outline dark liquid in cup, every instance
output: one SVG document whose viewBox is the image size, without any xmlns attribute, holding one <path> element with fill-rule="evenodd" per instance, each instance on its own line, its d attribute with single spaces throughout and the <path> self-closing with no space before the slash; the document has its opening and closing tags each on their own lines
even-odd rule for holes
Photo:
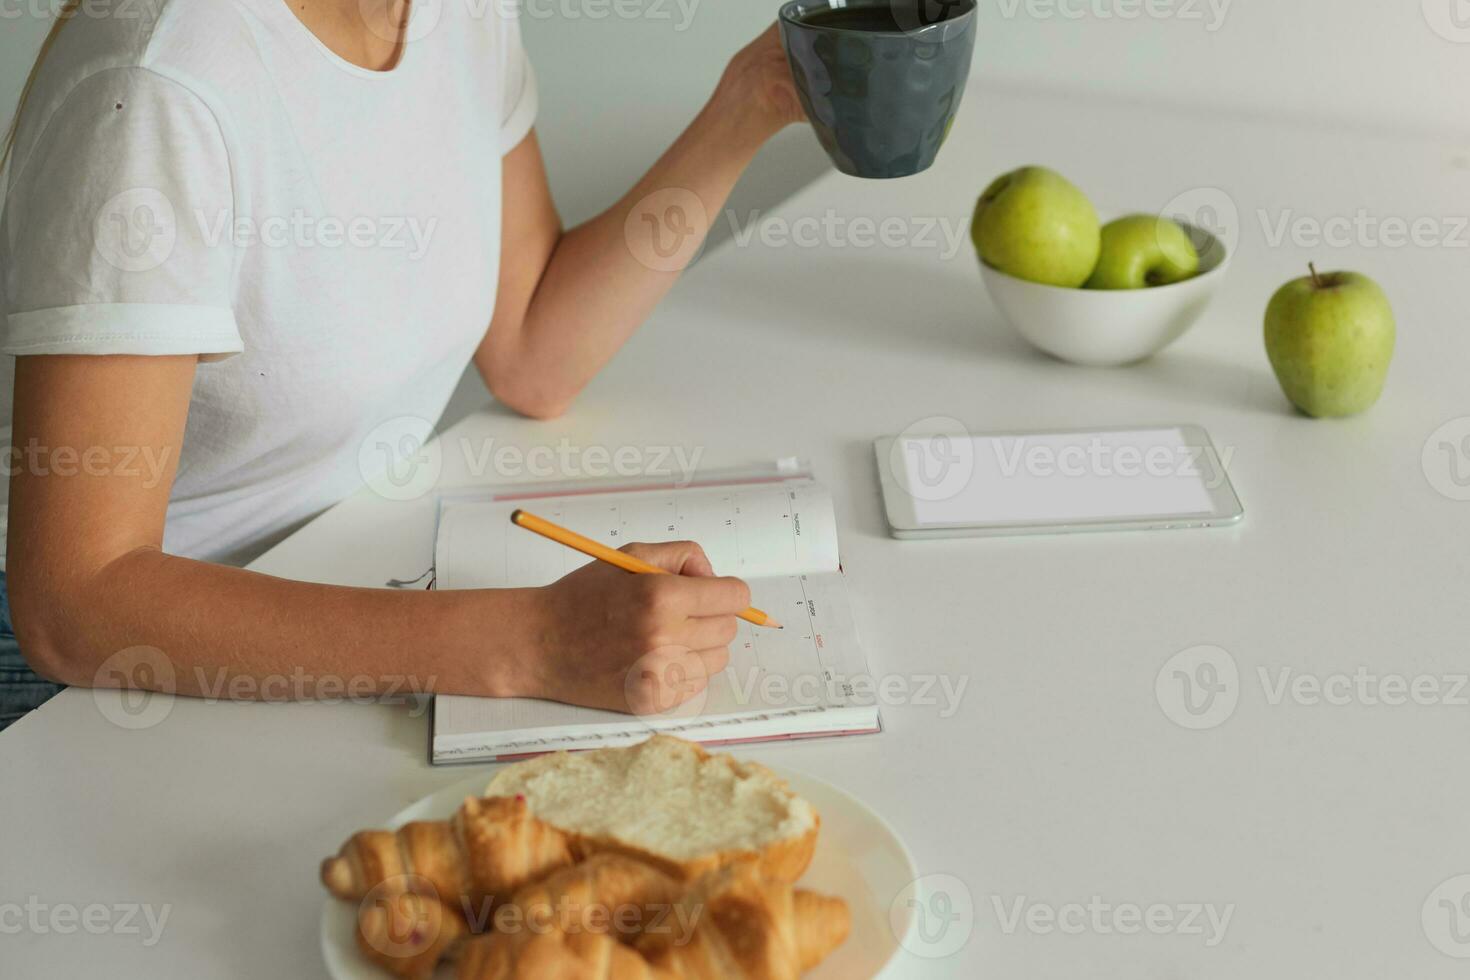
<svg viewBox="0 0 1470 980">
<path fill-rule="evenodd" d="M 969 9 L 968 5 L 958 2 L 942 4 L 929 0 L 916 0 L 912 3 L 879 3 L 869 6 L 823 8 L 801 15 L 800 21 L 811 26 L 855 31 L 896 33 L 936 23 L 964 13 Z"/>
</svg>

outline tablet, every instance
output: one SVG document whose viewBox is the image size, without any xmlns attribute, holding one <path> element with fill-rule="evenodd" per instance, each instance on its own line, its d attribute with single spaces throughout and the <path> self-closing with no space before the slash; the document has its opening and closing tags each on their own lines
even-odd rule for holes
<svg viewBox="0 0 1470 980">
<path fill-rule="evenodd" d="M 876 440 L 875 448 L 890 533 L 899 538 L 1005 535 L 1134 529 L 1164 529 L 1220 526 L 1238 523 L 1245 513 L 1227 475 L 1229 456 L 1220 454 L 1203 428 L 1193 425 L 1164 425 L 1130 428 L 974 435 L 964 431 L 912 433 Z"/>
</svg>

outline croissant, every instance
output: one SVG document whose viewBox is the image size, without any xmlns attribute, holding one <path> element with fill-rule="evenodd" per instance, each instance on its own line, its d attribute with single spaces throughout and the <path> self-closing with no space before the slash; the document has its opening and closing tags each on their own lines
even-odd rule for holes
<svg viewBox="0 0 1470 980">
<path fill-rule="evenodd" d="M 635 859 L 613 854 L 598 854 L 577 865 L 561 869 L 520 890 L 495 916 L 494 931 L 467 942 L 459 954 L 458 980 L 525 980 L 547 977 L 587 980 L 654 980 L 658 977 L 636 951 L 624 944 L 655 919 L 667 914 L 686 887 L 660 870 Z"/>
<path fill-rule="evenodd" d="M 430 980 L 439 961 L 453 955 L 456 948 L 468 933 L 468 927 L 463 917 L 453 908 L 433 897 L 416 892 L 388 892 L 375 895 L 364 901 L 358 911 L 357 945 L 366 958 L 405 980 Z"/>
<path fill-rule="evenodd" d="M 524 943 L 512 948 L 500 934 L 490 933 L 470 941 L 464 947 L 455 976 L 459 980 L 679 980 L 676 976 L 653 968 L 637 951 L 605 933 L 575 933 L 532 936 Z"/>
<path fill-rule="evenodd" d="M 552 870 L 572 864 L 579 857 L 570 836 L 534 817 L 522 797 L 492 797 L 483 799 L 469 798 L 450 820 L 410 822 L 396 831 L 363 831 L 353 835 L 335 856 L 322 861 L 321 880 L 330 893 L 344 900 L 360 900 L 369 895 L 417 892 L 461 909 L 466 916 L 484 921 L 493 905 L 510 897 L 519 886 Z"/>
<path fill-rule="evenodd" d="M 688 890 L 688 885 L 640 859 L 609 852 L 595 855 L 578 864 L 557 870 L 521 888 L 495 917 L 494 928 L 510 935 L 555 931 L 564 933 L 597 932 L 620 934 L 626 939 L 642 932 L 653 918 L 666 915 Z"/>
<path fill-rule="evenodd" d="M 547 976 L 588 980 L 786 980 L 817 964 L 847 937 L 851 921 L 844 901 L 794 889 L 788 884 L 763 878 L 756 863 L 740 863 L 708 874 L 690 889 L 654 868 L 627 857 L 607 853 L 552 874 L 521 891 L 496 913 L 495 931 L 467 940 L 459 954 L 457 980 L 531 980 Z"/>
<path fill-rule="evenodd" d="M 846 901 L 793 887 L 786 883 L 762 877 L 754 865 L 733 865 L 706 875 L 681 901 L 682 907 L 698 915 L 687 938 L 674 931 L 645 930 L 636 940 L 635 947 L 657 973 L 692 980 L 720 980 L 726 978 L 754 980 L 793 980 L 819 963 L 847 938 L 851 923 Z"/>
</svg>

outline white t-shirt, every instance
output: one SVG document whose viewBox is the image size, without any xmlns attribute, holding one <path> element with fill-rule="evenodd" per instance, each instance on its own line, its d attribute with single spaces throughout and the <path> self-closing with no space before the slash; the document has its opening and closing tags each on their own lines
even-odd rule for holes
<svg viewBox="0 0 1470 980">
<path fill-rule="evenodd" d="M 117 0 L 111 17 L 93 0 L 62 29 L 25 107 L 11 163 L 0 230 L 0 354 L 201 354 L 163 544 L 170 554 L 241 564 L 390 466 L 389 446 L 428 435 L 487 329 L 495 301 L 500 248 L 501 158 L 530 132 L 536 109 L 535 83 L 509 3 L 442 0 L 417 3 L 401 61 L 388 73 L 360 69 L 329 51 L 279 0 Z M 0 422 L 9 445 L 14 359 L 0 356 Z M 134 466 L 145 476 L 159 462 L 105 446 L 89 465 Z M 19 447 L 19 465 L 48 467 L 47 447 Z M 78 461 L 56 456 L 56 472 Z"/>
</svg>

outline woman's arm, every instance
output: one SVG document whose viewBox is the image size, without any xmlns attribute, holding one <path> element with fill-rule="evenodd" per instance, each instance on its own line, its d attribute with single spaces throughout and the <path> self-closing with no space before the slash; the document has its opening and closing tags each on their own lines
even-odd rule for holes
<svg viewBox="0 0 1470 980">
<path fill-rule="evenodd" d="M 542 418 L 559 416 L 651 312 L 701 245 L 713 218 L 760 147 L 782 127 L 803 117 L 774 25 L 732 59 L 709 103 L 641 181 L 609 210 L 573 230 L 562 233 L 534 134 L 504 158 L 501 275 L 493 320 L 474 360 L 497 399 L 525 415 Z"/>
<path fill-rule="evenodd" d="M 7 565 L 12 614 L 22 651 L 37 672 L 66 684 L 104 686 L 139 683 L 140 679 L 100 670 L 114 654 L 140 645 L 159 649 L 174 673 L 152 685 L 185 694 L 254 699 L 322 696 L 365 695 L 421 690 L 489 695 L 529 695 L 626 711 L 662 710 L 698 691 L 701 678 L 722 669 L 749 591 L 738 579 L 715 578 L 699 547 L 686 543 L 637 547 L 641 556 L 683 576 L 633 576 L 596 562 L 545 588 L 430 592 L 345 588 L 296 582 L 165 554 L 161 551 L 165 514 L 182 441 L 196 361 L 193 357 L 95 356 L 25 356 L 17 358 Z"/>
</svg>

